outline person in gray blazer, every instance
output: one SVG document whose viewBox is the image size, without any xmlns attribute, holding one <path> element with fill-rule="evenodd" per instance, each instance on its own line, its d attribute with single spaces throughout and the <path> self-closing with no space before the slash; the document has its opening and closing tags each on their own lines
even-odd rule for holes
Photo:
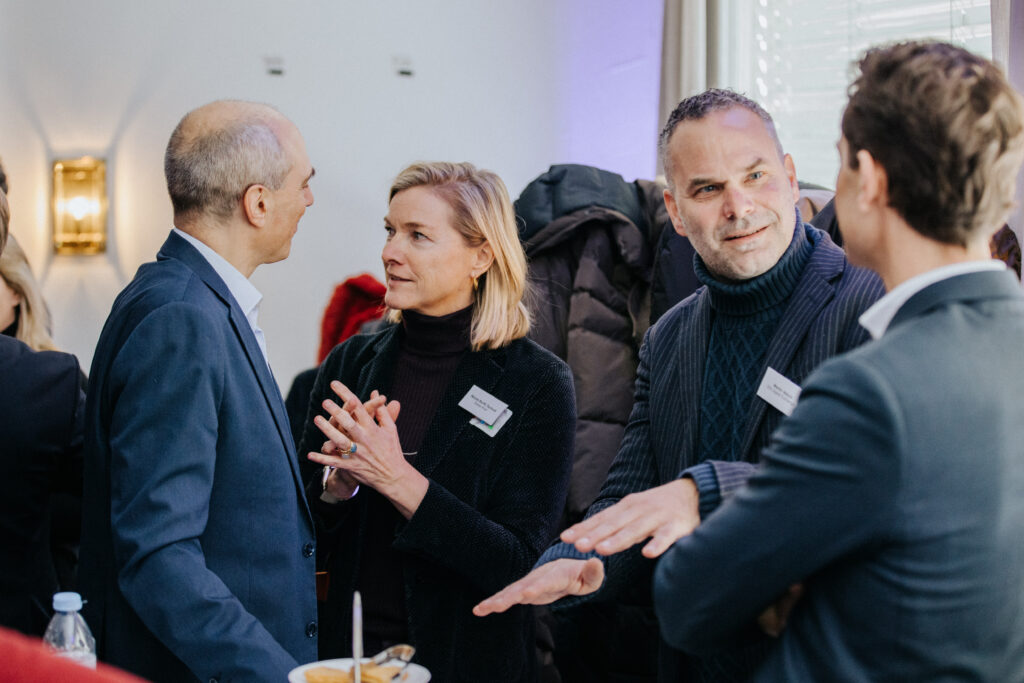
<svg viewBox="0 0 1024 683">
<path fill-rule="evenodd" d="M 177 126 L 166 149 L 165 168 L 175 225 L 153 263 L 144 264 L 114 302 L 94 354 L 86 408 L 85 494 L 80 575 L 87 619 L 97 638 L 100 658 L 154 681 L 224 680 L 283 681 L 294 666 L 317 659 L 314 531 L 283 401 L 268 364 L 263 334 L 256 322 L 261 295 L 248 279 L 259 265 L 286 259 L 299 221 L 313 199 L 309 184 L 313 171 L 299 129 L 272 107 L 247 102 L 218 101 L 188 113 Z"/>
<path fill-rule="evenodd" d="M 800 386 L 813 369 L 832 356 L 860 345 L 868 337 L 856 320 L 883 292 L 881 283 L 871 271 L 852 267 L 826 234 L 802 222 L 795 207 L 798 191 L 794 161 L 783 153 L 769 115 L 752 100 L 729 91 L 711 90 L 683 101 L 671 115 L 660 140 L 669 187 L 663 195 L 675 230 L 689 239 L 698 255 L 693 264 L 703 287 L 670 310 L 647 333 L 640 352 L 634 406 L 617 455 L 600 494 L 584 521 L 562 533 L 560 542 L 547 550 L 532 573 L 475 607 L 480 617 L 521 602 L 546 604 L 563 598 L 556 609 L 649 596 L 654 559 L 711 513 L 750 476 L 772 432 L 792 408 Z M 736 639 L 730 651 L 705 658 L 682 658 L 662 647 L 659 680 L 677 680 L 683 676 L 740 681 L 760 660 L 768 646 L 767 636 L 753 632 Z"/>
<path fill-rule="evenodd" d="M 836 207 L 851 261 L 878 271 L 889 293 L 860 318 L 876 341 L 824 364 L 807 380 L 796 409 L 775 434 L 758 473 L 708 520 L 662 556 L 657 569 L 654 596 L 663 636 L 673 647 L 705 653 L 727 642 L 773 605 L 776 622 L 790 609 L 785 627 L 755 681 L 1024 681 L 1024 356 L 1018 350 L 1024 335 L 1024 297 L 1011 271 L 990 257 L 989 241 L 1014 206 L 1015 179 L 1024 156 L 1024 102 L 993 63 L 949 44 L 912 42 L 870 50 L 863 58 L 843 117 Z"/>
</svg>

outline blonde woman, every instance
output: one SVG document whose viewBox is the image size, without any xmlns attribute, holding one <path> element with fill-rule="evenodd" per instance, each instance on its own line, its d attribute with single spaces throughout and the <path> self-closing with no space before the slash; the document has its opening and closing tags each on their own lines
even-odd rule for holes
<svg viewBox="0 0 1024 683">
<path fill-rule="evenodd" d="M 440 681 L 536 681 L 532 613 L 526 608 L 482 620 L 471 615 L 472 605 L 530 569 L 551 538 L 564 501 L 572 454 L 575 413 L 572 379 L 566 364 L 525 338 L 530 320 L 523 302 L 526 266 L 508 194 L 499 176 L 468 164 L 424 163 L 405 168 L 391 187 L 382 258 L 387 277 L 386 306 L 395 325 L 375 335 L 355 337 L 336 347 L 320 368 L 300 451 L 327 469 L 311 500 L 319 528 L 318 565 L 330 575 L 329 591 L 320 609 L 320 656 L 350 656 L 352 592 L 361 590 L 367 653 L 403 640 L 417 647 L 417 659 Z"/>
<path fill-rule="evenodd" d="M 74 566 L 80 520 L 84 395 L 80 387 L 80 372 L 77 360 L 69 354 L 37 350 L 11 336 L 0 335 L 0 467 L 5 474 L 0 483 L 0 625 L 41 637 L 51 614 L 51 596 L 60 588 L 68 589 Z M 6 263 L 14 241 L 6 239 L 10 212 L 4 192 L 0 191 L 0 263 Z M 0 281 L 0 301 L 9 294 L 7 285 Z"/>
<path fill-rule="evenodd" d="M 51 325 L 49 312 L 44 301 L 38 284 L 34 277 L 25 253 L 13 236 L 9 235 L 6 247 L 0 257 L 0 333 L 15 337 L 25 343 L 34 350 L 58 350 L 51 336 Z"/>
</svg>

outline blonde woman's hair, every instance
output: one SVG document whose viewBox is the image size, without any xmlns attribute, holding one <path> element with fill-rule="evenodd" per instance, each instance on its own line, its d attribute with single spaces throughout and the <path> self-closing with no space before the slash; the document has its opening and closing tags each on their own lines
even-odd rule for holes
<svg viewBox="0 0 1024 683">
<path fill-rule="evenodd" d="M 478 285 L 474 292 L 474 307 L 471 331 L 471 345 L 474 350 L 499 348 L 527 334 L 530 326 L 529 312 L 523 302 L 526 286 L 526 257 L 518 237 L 513 207 L 506 188 L 499 176 L 490 171 L 478 169 L 470 163 L 420 162 L 407 167 L 397 176 L 390 190 L 389 203 L 398 192 L 415 187 L 428 187 L 451 207 L 454 218 L 453 226 L 472 248 L 489 243 L 494 259 L 488 270 L 478 278 Z M 401 321 L 401 311 L 390 309 L 387 319 L 396 322 Z"/>
<path fill-rule="evenodd" d="M 32 272 L 25 253 L 13 235 L 9 233 L 6 246 L 0 254 L 0 276 L 22 299 L 18 307 L 18 317 L 15 337 L 35 350 L 58 350 L 51 336 L 51 328 L 50 315 L 42 296 L 40 288 Z"/>
<path fill-rule="evenodd" d="M 4 249 L 8 232 L 8 227 L 10 216 L 9 207 L 5 192 L 0 188 L 0 254 Z M 1 173 L 3 168 L 0 168 Z"/>
</svg>

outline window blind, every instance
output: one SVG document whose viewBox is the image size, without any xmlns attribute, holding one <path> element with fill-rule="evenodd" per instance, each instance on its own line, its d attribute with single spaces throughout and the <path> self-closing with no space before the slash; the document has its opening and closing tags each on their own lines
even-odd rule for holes
<svg viewBox="0 0 1024 683">
<path fill-rule="evenodd" d="M 714 61 L 715 82 L 747 94 L 765 107 L 774 118 L 784 149 L 793 156 L 799 179 L 833 188 L 839 159 L 835 146 L 839 136 L 839 122 L 846 99 L 846 91 L 854 73 L 853 62 L 871 45 L 909 39 L 938 39 L 953 42 L 983 56 L 991 57 L 991 30 L 989 0 L 718 0 L 715 22 L 711 28 L 717 48 Z"/>
</svg>

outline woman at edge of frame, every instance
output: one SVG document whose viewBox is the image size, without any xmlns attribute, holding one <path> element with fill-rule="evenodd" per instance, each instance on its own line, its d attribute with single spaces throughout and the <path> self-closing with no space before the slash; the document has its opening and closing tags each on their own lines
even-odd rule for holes
<svg viewBox="0 0 1024 683">
<path fill-rule="evenodd" d="M 399 641 L 417 647 L 415 661 L 429 668 L 435 681 L 529 682 L 537 679 L 533 614 L 528 606 L 480 619 L 471 614 L 472 605 L 528 572 L 553 537 L 567 490 L 576 424 L 572 375 L 564 362 L 526 338 L 530 317 L 522 301 L 526 285 L 526 263 L 507 190 L 498 176 L 465 163 L 419 163 L 402 170 L 391 187 L 382 258 L 387 277 L 385 301 L 393 325 L 376 334 L 353 337 L 334 349 L 321 366 L 311 397 L 300 453 L 325 466 L 323 475 L 308 487 L 318 535 L 318 568 L 329 571 L 327 599 L 320 603 L 320 657 L 351 656 L 351 602 L 353 590 L 361 590 L 364 620 L 364 652 L 369 654 Z"/>
</svg>

